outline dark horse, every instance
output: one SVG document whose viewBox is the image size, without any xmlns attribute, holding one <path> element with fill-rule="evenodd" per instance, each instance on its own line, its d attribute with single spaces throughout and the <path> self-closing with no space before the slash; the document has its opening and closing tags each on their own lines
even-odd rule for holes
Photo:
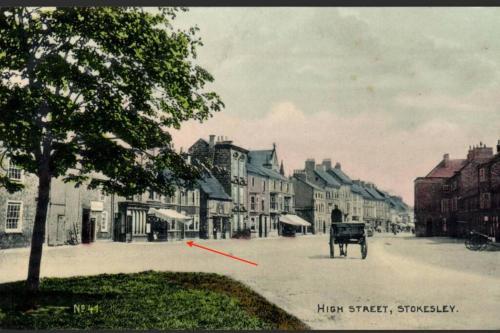
<svg viewBox="0 0 500 333">
<path fill-rule="evenodd" d="M 335 206 L 331 213 L 331 220 L 332 224 L 335 223 L 342 223 L 343 221 L 343 214 L 341 210 L 339 209 L 337 205 L 335 205 Z M 346 256 L 347 254 L 347 244 L 345 244 L 341 242 L 339 242 L 340 255 Z"/>
</svg>

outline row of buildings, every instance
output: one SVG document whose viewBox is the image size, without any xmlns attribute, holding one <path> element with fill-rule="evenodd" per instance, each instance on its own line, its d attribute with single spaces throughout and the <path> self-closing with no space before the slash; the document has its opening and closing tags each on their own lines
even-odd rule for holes
<svg viewBox="0 0 500 333">
<path fill-rule="evenodd" d="M 495 154 L 492 147 L 488 147 L 481 142 L 477 145 L 469 148 L 466 158 L 458 159 L 451 159 L 449 154 L 444 154 L 443 159 L 424 177 L 415 178 L 415 223 L 417 236 L 441 236 L 462 237 L 470 230 L 475 230 L 486 234 L 500 242 L 500 140 L 498 140 Z"/>
<path fill-rule="evenodd" d="M 219 239 L 243 236 L 256 237 L 269 237 L 299 233 L 323 234 L 329 232 L 332 210 L 337 207 L 343 212 L 344 221 L 365 222 L 374 227 L 388 231 L 392 224 L 409 224 L 412 219 L 412 210 L 398 197 L 381 190 L 371 183 L 350 179 L 338 163 L 333 168 L 330 160 L 324 160 L 320 165 L 311 159 L 306 161 L 304 170 L 295 170 L 291 176 L 285 176 L 283 162 L 278 159 L 276 144 L 267 150 L 247 150 L 222 137 L 211 135 L 208 140 L 199 139 L 187 151 L 188 162 L 197 164 L 202 169 L 202 176 L 196 188 L 190 190 L 179 188 L 170 196 L 151 191 L 126 198 L 80 187 L 76 187 L 59 179 L 53 179 L 47 220 L 46 239 L 47 245 L 60 245 L 75 242 L 89 243 L 101 239 L 125 242 L 136 241 L 161 241 L 191 238 Z M 25 189 L 15 194 L 9 194 L 0 188 L 0 248 L 29 246 L 36 207 L 36 177 L 25 173 L 7 161 L 3 161 L 3 167 L 9 178 L 24 183 Z"/>
</svg>

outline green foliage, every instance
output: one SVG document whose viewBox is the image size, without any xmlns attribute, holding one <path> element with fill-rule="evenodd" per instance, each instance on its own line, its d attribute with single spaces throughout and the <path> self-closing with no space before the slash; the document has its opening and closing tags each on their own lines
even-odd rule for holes
<svg viewBox="0 0 500 333">
<path fill-rule="evenodd" d="M 180 128 L 182 122 L 191 119 L 203 121 L 224 106 L 216 93 L 204 90 L 205 84 L 214 80 L 208 72 L 195 64 L 196 48 L 203 45 L 197 35 L 197 28 L 176 31 L 171 24 L 179 10 L 162 8 L 154 14 L 141 9 L 121 7 L 75 8 L 68 7 L 51 9 L 45 8 L 5 7 L 0 9 L 0 139 L 10 159 L 25 170 L 39 175 L 45 163 L 51 177 L 65 176 L 67 181 L 74 181 L 78 185 L 89 179 L 91 189 L 101 185 L 105 191 L 128 195 L 144 192 L 148 188 L 163 193 L 170 193 L 180 178 L 191 186 L 198 174 L 197 167 L 186 164 L 185 159 L 172 149 L 169 128 Z M 169 178 L 163 176 L 163 170 L 170 170 Z M 106 177 L 93 177 L 94 172 Z"/>
<path fill-rule="evenodd" d="M 0 285 L 0 328 L 57 329 L 75 328 L 80 329 L 249 329 L 303 329 L 308 328 L 297 319 L 268 302 L 263 298 L 240 283 L 228 278 L 214 274 L 194 273 L 145 272 L 133 274 L 104 275 L 58 279 L 43 279 L 40 288 L 39 308 L 25 313 L 16 308 L 23 296 L 23 290 L 19 283 L 15 283 Z M 98 312 L 85 311 L 80 313 L 74 311 L 74 304 L 87 304 L 99 309 Z"/>
</svg>

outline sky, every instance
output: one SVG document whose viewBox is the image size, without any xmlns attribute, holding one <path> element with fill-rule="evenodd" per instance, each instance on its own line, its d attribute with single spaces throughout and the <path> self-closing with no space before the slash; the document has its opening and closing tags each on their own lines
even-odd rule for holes
<svg viewBox="0 0 500 333">
<path fill-rule="evenodd" d="M 276 142 L 278 158 L 283 161 L 287 173 L 303 168 L 306 158 L 313 158 L 319 163 L 326 157 L 342 164 L 342 168 L 351 178 L 371 181 L 392 194 L 400 195 L 413 206 L 413 182 L 416 177 L 425 176 L 448 152 L 451 158 L 464 158 L 470 145 L 485 144 L 494 148 L 500 138 L 500 8 L 209 8 L 197 7 L 179 15 L 173 25 L 181 28 L 198 25 L 204 45 L 198 51 L 197 63 L 209 71 L 216 80 L 207 88 L 217 92 L 225 104 L 225 109 L 203 123 L 187 122 L 173 134 L 175 146 L 185 150 L 201 137 L 207 139 L 210 134 L 226 136 L 246 149 L 270 149 Z"/>
</svg>

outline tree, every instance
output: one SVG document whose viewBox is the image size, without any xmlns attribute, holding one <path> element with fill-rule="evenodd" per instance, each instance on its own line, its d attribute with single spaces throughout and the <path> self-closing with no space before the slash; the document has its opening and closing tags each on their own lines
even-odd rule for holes
<svg viewBox="0 0 500 333">
<path fill-rule="evenodd" d="M 161 8 L 156 12 L 147 12 L 138 8 L 0 8 L 0 139 L 6 156 L 15 164 L 38 177 L 38 197 L 31 246 L 27 283 L 27 289 L 35 294 L 38 290 L 45 226 L 52 178 L 59 177 L 78 186 L 85 184 L 91 188 L 101 188 L 106 192 L 127 196 L 143 192 L 148 188 L 161 193 L 171 194 L 176 184 L 192 186 L 199 173 L 196 167 L 187 163 L 181 154 L 174 151 L 168 129 L 180 127 L 182 122 L 191 119 L 203 121 L 224 106 L 218 95 L 205 90 L 206 83 L 213 81 L 213 77 L 205 70 L 195 64 L 197 47 L 202 45 L 195 27 L 184 30 L 175 29 L 171 24 L 179 10 Z M 0 182 L 9 192 L 20 189 L 4 175 Z M 94 172 L 106 177 L 92 177 Z"/>
</svg>

